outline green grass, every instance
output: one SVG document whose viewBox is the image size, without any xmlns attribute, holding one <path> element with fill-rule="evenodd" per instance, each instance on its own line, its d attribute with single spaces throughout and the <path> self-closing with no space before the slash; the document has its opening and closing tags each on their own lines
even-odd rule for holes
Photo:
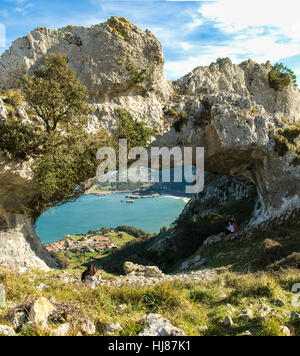
<svg viewBox="0 0 300 356">
<path fill-rule="evenodd" d="M 288 224 L 268 229 L 268 233 L 260 229 L 253 230 L 251 239 L 218 244 L 213 246 L 201 246 L 195 254 L 206 258 L 210 267 L 222 267 L 212 280 L 195 282 L 183 281 L 170 281 L 151 286 L 132 287 L 126 286 L 117 287 L 104 285 L 94 290 L 80 283 L 72 284 L 64 284 L 59 277 L 66 272 L 75 278 L 80 279 L 82 267 L 64 271 L 54 270 L 47 272 L 32 271 L 22 274 L 0 268 L 0 282 L 6 286 L 8 305 L 0 310 L 0 324 L 10 325 L 9 316 L 14 306 L 27 305 L 41 296 L 48 298 L 54 297 L 58 305 L 66 305 L 71 309 L 70 320 L 77 320 L 83 318 L 92 318 L 95 322 L 97 335 L 103 335 L 105 322 L 119 322 L 123 329 L 119 334 L 123 336 L 135 336 L 145 327 L 139 321 L 148 313 L 157 313 L 168 319 L 175 326 L 183 329 L 188 336 L 207 335 L 238 336 L 250 330 L 253 335 L 262 336 L 281 336 L 280 326 L 287 326 L 293 335 L 300 336 L 300 321 L 290 318 L 291 311 L 299 313 L 300 309 L 292 306 L 292 289 L 293 285 L 300 282 L 300 270 L 285 270 L 273 272 L 265 272 L 258 260 L 259 247 L 264 239 L 269 238 L 281 242 L 287 255 L 295 251 L 300 251 L 299 239 L 300 227 Z M 23 331 L 23 335 L 45 335 L 47 332 L 33 328 Z M 102 278 L 110 281 L 119 277 L 100 270 Z M 250 309 L 253 318 L 243 318 L 240 313 L 245 309 Z M 224 325 L 225 316 L 230 316 L 234 324 L 230 327 Z M 120 245 L 131 239 L 128 234 L 123 233 L 124 239 L 120 239 Z M 50 328 L 57 328 L 57 321 L 51 319 Z M 278 306 L 274 301 L 279 298 L 283 301 L 284 306 Z M 46 287 L 41 291 L 36 288 L 43 282 Z M 273 311 L 263 314 L 262 309 L 266 307 Z M 121 310 L 117 307 L 121 304 L 125 304 L 127 309 Z M 112 234 L 112 239 L 117 242 L 117 234 Z M 78 330 L 74 327 L 70 334 L 75 334 Z M 180 265 L 182 261 L 178 261 L 177 270 Z"/>
<path fill-rule="evenodd" d="M 73 310 L 69 316 L 70 320 L 78 320 L 82 318 L 92 318 L 95 322 L 97 330 L 97 335 L 103 335 L 104 325 L 108 322 L 119 322 L 124 330 L 119 335 L 128 336 L 135 336 L 145 326 L 138 322 L 148 313 L 155 312 L 170 320 L 173 325 L 183 329 L 187 335 L 193 336 L 202 335 L 240 335 L 249 329 L 256 335 L 280 335 L 280 326 L 284 325 L 290 328 L 292 334 L 300 336 L 300 325 L 288 317 L 292 310 L 299 311 L 292 306 L 291 301 L 292 295 L 290 285 L 294 282 L 300 282 L 300 276 L 299 271 L 286 271 L 279 274 L 267 274 L 262 272 L 246 274 L 239 274 L 228 271 L 218 275 L 210 281 L 194 283 L 186 282 L 165 282 L 155 286 L 139 287 L 109 287 L 103 286 L 94 290 L 81 284 L 63 284 L 57 277 L 63 272 L 59 271 L 53 271 L 46 273 L 34 271 L 23 274 L 1 269 L 0 274 L 0 282 L 5 285 L 7 291 L 8 307 L 0 310 L 0 324 L 10 325 L 9 316 L 12 307 L 28 303 L 42 296 L 49 298 L 54 297 L 58 304 L 66 304 L 74 307 L 69 309 Z M 263 304 L 276 309 L 276 316 L 269 314 L 263 319 L 259 313 Z M 47 335 L 47 332 L 34 328 L 28 328 L 22 335 Z M 240 318 L 241 311 L 246 308 L 250 309 L 254 317 L 250 320 Z M 274 297 L 279 297 L 286 303 L 282 308 L 274 305 Z M 229 314 L 235 324 L 231 327 L 224 326 L 224 320 Z M 42 282 L 47 286 L 41 291 L 35 288 Z M 80 271 L 67 271 L 79 279 Z M 119 304 L 126 304 L 126 309 L 121 311 L 117 308 Z M 53 321 L 49 328 L 56 328 L 58 323 Z M 109 275 L 104 275 L 104 278 L 114 278 Z M 71 332 L 76 334 L 76 329 Z"/>
</svg>

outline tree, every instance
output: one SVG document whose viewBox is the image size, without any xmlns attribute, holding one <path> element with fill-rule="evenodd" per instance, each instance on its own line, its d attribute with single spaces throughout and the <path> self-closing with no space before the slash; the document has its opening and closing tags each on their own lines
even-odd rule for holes
<svg viewBox="0 0 300 356">
<path fill-rule="evenodd" d="M 66 55 L 59 54 L 54 56 L 53 54 L 45 58 L 45 66 L 35 72 L 35 76 L 25 76 L 21 84 L 22 92 L 26 101 L 42 121 L 43 124 L 48 134 L 54 131 L 58 128 L 65 130 L 75 126 L 82 126 L 87 123 L 88 115 L 91 111 L 91 105 L 88 104 L 88 90 L 76 77 L 74 71 L 68 67 L 68 63 Z"/>
<path fill-rule="evenodd" d="M 282 89 L 288 86 L 292 83 L 296 86 L 297 86 L 297 78 L 294 72 L 289 68 L 281 63 L 276 63 L 273 67 L 269 74 L 269 82 L 271 87 L 277 90 Z"/>
<path fill-rule="evenodd" d="M 33 182 L 36 187 L 36 194 L 24 208 L 33 218 L 37 218 L 46 209 L 78 198 L 87 188 L 85 182 L 90 178 L 95 176 L 98 162 L 96 155 L 98 149 L 104 146 L 116 146 L 116 139 L 110 138 L 105 130 L 94 133 L 90 133 L 86 130 L 89 118 L 88 114 L 92 111 L 92 107 L 88 102 L 88 90 L 76 77 L 74 71 L 68 67 L 67 57 L 61 54 L 45 57 L 45 66 L 35 72 L 33 76 L 26 76 L 20 83 L 22 94 L 29 107 L 27 110 L 31 123 L 21 121 L 16 110 L 12 110 L 12 116 L 5 122 L 0 121 L 0 150 L 10 158 L 28 160 L 32 157 L 34 158 L 33 169 L 34 175 Z M 126 111 L 121 110 L 120 119 L 120 137 L 130 138 L 130 146 L 145 146 L 154 130 L 144 127 L 143 123 L 136 123 Z"/>
<path fill-rule="evenodd" d="M 45 66 L 35 72 L 33 76 L 25 76 L 20 85 L 23 96 L 30 108 L 30 114 L 31 124 L 25 124 L 16 119 L 7 125 L 10 135 L 10 153 L 15 152 L 21 158 L 22 149 L 30 156 L 35 158 L 34 165 L 34 181 L 37 187 L 36 195 L 28 205 L 32 217 L 37 217 L 49 207 L 64 203 L 78 198 L 86 189 L 85 181 L 95 175 L 97 167 L 96 153 L 99 148 L 107 145 L 107 136 L 106 132 L 89 133 L 86 129 L 92 107 L 88 102 L 88 90 L 76 77 L 74 71 L 68 67 L 67 57 L 61 54 L 45 57 Z M 13 143 L 22 143 L 17 152 L 12 149 Z M 24 147 L 27 142 L 30 146 Z"/>
</svg>

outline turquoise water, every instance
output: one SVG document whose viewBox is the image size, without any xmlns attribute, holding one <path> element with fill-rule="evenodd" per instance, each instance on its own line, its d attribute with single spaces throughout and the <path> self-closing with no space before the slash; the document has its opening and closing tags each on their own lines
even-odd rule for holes
<svg viewBox="0 0 300 356">
<path fill-rule="evenodd" d="M 120 203 L 121 199 L 126 201 L 125 194 L 113 194 L 105 196 L 86 195 L 81 197 L 76 201 L 57 207 L 50 209 L 39 218 L 36 225 L 36 231 L 42 242 L 43 243 L 50 243 L 60 240 L 64 235 L 82 233 L 86 233 L 90 230 L 96 230 L 105 227 L 114 228 L 120 225 L 124 225 L 133 226 L 149 233 L 158 233 L 161 227 L 170 225 L 179 215 L 186 204 L 186 199 L 167 196 L 161 196 L 156 198 L 142 199 L 137 199 L 134 204 Z"/>
</svg>

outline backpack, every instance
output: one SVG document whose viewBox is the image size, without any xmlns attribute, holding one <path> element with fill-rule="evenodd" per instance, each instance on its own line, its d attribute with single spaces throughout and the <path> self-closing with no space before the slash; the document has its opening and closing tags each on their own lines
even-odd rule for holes
<svg viewBox="0 0 300 356">
<path fill-rule="evenodd" d="M 234 232 L 237 232 L 238 231 L 238 227 L 237 223 L 233 223 L 234 228 Z"/>
</svg>

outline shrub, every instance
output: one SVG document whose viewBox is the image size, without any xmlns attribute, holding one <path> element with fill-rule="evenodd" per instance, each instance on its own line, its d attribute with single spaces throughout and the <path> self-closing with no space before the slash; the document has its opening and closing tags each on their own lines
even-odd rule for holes
<svg viewBox="0 0 300 356">
<path fill-rule="evenodd" d="M 18 118 L 14 117 L 5 122 L 0 120 L 0 134 L 1 138 L 0 143 L 0 150 L 6 155 L 17 159 L 19 158 L 25 160 L 39 153 L 40 152 L 39 145 L 43 142 L 42 133 L 38 134 L 38 129 L 35 125 L 30 125 L 20 122 Z"/>
<path fill-rule="evenodd" d="M 273 67 L 271 71 L 269 73 L 269 82 L 270 86 L 276 90 L 283 89 L 288 86 L 292 83 L 297 86 L 296 77 L 295 73 L 292 70 L 285 66 L 281 63 L 276 63 Z"/>
<path fill-rule="evenodd" d="M 283 247 L 280 243 L 277 242 L 270 239 L 265 239 L 262 243 L 259 249 L 259 261 L 262 265 L 266 266 L 283 257 L 284 252 Z"/>
<path fill-rule="evenodd" d="M 284 129 L 281 129 L 276 132 L 275 137 L 275 148 L 274 146 L 275 151 L 278 155 L 282 157 L 284 156 L 289 152 L 293 153 L 297 156 L 292 164 L 297 165 L 300 158 L 300 147 L 299 143 L 300 131 L 300 127 L 298 123 L 297 124 L 291 125 L 290 125 Z"/>
<path fill-rule="evenodd" d="M 11 90 L 9 90 L 3 94 L 5 98 L 3 99 L 5 103 L 9 104 L 10 105 L 15 108 L 22 105 L 23 103 L 23 99 L 19 91 L 10 89 Z"/>
<path fill-rule="evenodd" d="M 138 122 L 134 120 L 129 112 L 123 108 L 119 108 L 118 111 L 120 122 L 119 120 L 119 125 L 117 135 L 117 140 L 124 138 L 128 140 L 128 149 L 135 147 L 146 147 L 151 137 L 151 136 L 155 134 L 155 130 L 145 126 L 144 122 Z M 116 147 L 118 147 L 118 142 L 116 142 Z"/>
</svg>

